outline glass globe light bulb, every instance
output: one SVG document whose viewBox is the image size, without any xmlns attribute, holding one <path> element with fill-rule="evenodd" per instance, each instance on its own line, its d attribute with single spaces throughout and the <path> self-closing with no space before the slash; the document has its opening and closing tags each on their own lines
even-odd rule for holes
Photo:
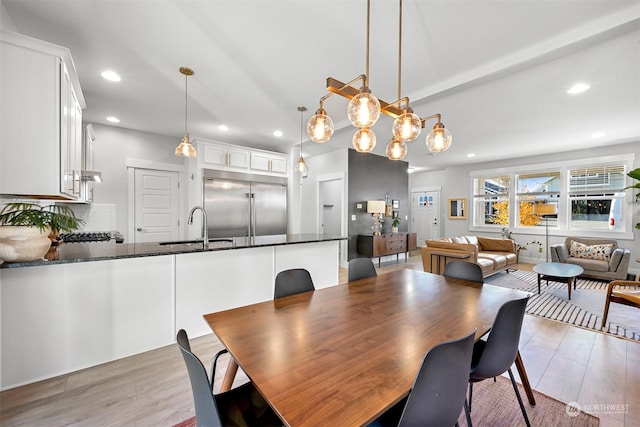
<svg viewBox="0 0 640 427">
<path fill-rule="evenodd" d="M 387 157 L 391 160 L 403 160 L 407 153 L 407 146 L 404 141 L 400 141 L 394 138 L 387 144 L 386 149 L 386 153 Z"/>
<path fill-rule="evenodd" d="M 304 160 L 304 158 L 302 157 L 300 157 L 297 163 L 296 167 L 296 171 L 303 174 L 308 172 L 309 170 L 308 166 Z"/>
<path fill-rule="evenodd" d="M 353 147 L 359 152 L 367 153 L 371 151 L 375 147 L 376 143 L 376 137 L 373 131 L 368 128 L 362 128 L 356 131 L 352 139 Z"/>
<path fill-rule="evenodd" d="M 393 134 L 395 139 L 403 141 L 413 141 L 418 137 L 421 131 L 422 124 L 419 116 L 411 112 L 405 112 L 394 121 L 393 126 Z"/>
<path fill-rule="evenodd" d="M 380 115 L 381 108 L 378 99 L 366 88 L 362 88 L 360 93 L 351 99 L 348 105 L 348 117 L 353 126 L 361 128 L 367 128 L 376 123 Z"/>
<path fill-rule="evenodd" d="M 437 123 L 429 133 L 426 139 L 426 144 L 429 151 L 432 152 L 437 153 L 446 151 L 450 146 L 452 142 L 452 134 L 446 129 L 442 123 Z"/>
<path fill-rule="evenodd" d="M 312 141 L 318 143 L 325 143 L 330 139 L 334 131 L 334 125 L 332 120 L 323 109 L 319 109 L 314 116 L 309 119 L 307 125 L 307 133 Z"/>
<path fill-rule="evenodd" d="M 189 137 L 189 133 L 185 134 L 180 143 L 176 148 L 174 153 L 176 156 L 193 158 L 197 156 L 196 150 L 191 143 Z"/>
</svg>

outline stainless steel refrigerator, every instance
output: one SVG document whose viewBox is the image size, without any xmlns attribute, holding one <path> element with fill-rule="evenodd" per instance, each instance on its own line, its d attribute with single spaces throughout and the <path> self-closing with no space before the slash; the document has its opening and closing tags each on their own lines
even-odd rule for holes
<svg viewBox="0 0 640 427">
<path fill-rule="evenodd" d="M 204 207 L 206 211 L 209 238 L 240 237 L 246 237 L 287 234 L 287 183 L 286 178 L 245 174 L 221 171 L 205 170 L 203 176 L 203 193 Z"/>
</svg>

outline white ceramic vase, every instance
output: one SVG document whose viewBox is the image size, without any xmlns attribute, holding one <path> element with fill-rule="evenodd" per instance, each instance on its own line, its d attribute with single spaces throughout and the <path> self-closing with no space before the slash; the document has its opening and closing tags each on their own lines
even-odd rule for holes
<svg viewBox="0 0 640 427">
<path fill-rule="evenodd" d="M 42 259 L 49 249 L 51 245 L 51 241 L 48 236 L 50 232 L 50 228 L 41 231 L 37 227 L 17 226 L 0 226 L 0 260 L 7 262 L 21 262 L 32 261 Z"/>
</svg>

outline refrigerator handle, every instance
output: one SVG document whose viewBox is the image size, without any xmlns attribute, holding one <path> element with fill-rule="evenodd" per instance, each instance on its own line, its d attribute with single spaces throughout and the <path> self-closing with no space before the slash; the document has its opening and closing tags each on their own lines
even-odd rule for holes
<svg viewBox="0 0 640 427">
<path fill-rule="evenodd" d="M 251 217 L 252 193 L 245 193 L 245 197 L 247 198 L 247 219 L 248 217 L 247 226 L 247 237 L 251 238 Z"/>
<path fill-rule="evenodd" d="M 249 236 L 255 238 L 256 232 L 256 225 L 255 221 L 256 217 L 255 206 L 255 194 L 251 192 L 251 215 L 250 219 L 252 224 L 251 225 L 252 230 L 253 232 L 254 233 Z"/>
</svg>

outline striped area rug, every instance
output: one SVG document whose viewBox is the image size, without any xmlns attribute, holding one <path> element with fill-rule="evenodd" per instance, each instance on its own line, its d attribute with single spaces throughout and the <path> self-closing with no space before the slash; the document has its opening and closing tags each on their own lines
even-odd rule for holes
<svg viewBox="0 0 640 427">
<path fill-rule="evenodd" d="M 576 290 L 572 290 L 572 300 L 567 300 L 567 284 L 562 282 L 542 281 L 541 294 L 537 294 L 537 273 L 529 271 L 513 270 L 508 273 L 499 273 L 485 279 L 485 283 L 526 291 L 532 294 L 527 305 L 526 313 L 533 315 L 559 321 L 585 328 L 600 331 L 633 340 L 640 341 L 640 310 L 632 311 L 626 311 L 637 321 L 623 325 L 615 322 L 614 310 L 623 309 L 627 310 L 630 308 L 616 304 L 611 305 L 608 321 L 604 329 L 600 328 L 605 299 L 606 289 L 609 283 L 583 278 L 578 278 L 576 284 Z"/>
</svg>

